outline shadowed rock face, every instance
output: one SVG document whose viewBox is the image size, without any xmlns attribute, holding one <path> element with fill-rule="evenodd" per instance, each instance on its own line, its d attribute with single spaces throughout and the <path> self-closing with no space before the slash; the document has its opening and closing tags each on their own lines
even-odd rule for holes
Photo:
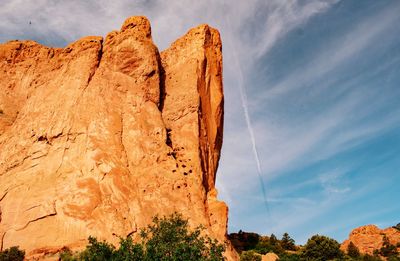
<svg viewBox="0 0 400 261">
<path fill-rule="evenodd" d="M 400 242 L 400 230 L 391 227 L 384 229 L 380 229 L 374 225 L 365 225 L 367 226 L 362 226 L 355 229 L 349 234 L 349 238 L 342 243 L 341 248 L 342 250 L 347 252 L 348 245 L 352 242 L 358 248 L 361 253 L 368 254 L 372 255 L 374 250 L 379 250 L 383 244 L 383 239 L 385 235 L 391 244 L 396 245 Z"/>
<path fill-rule="evenodd" d="M 62 247 L 79 248 L 86 244 L 89 234 L 115 243 L 119 241 L 115 235 L 137 235 L 138 230 L 148 224 L 155 214 L 167 215 L 177 210 L 188 218 L 192 227 L 203 223 L 211 237 L 226 240 L 227 206 L 216 199 L 215 178 L 222 142 L 223 114 L 222 67 L 221 41 L 218 32 L 205 24 L 193 29 L 160 54 L 152 41 L 150 24 L 145 17 L 132 17 L 127 19 L 120 31 L 110 32 L 106 38 L 86 37 L 62 49 L 45 47 L 32 41 L 13 41 L 0 45 L 0 249 L 16 245 L 26 250 L 29 256 L 38 256 L 57 251 Z"/>
</svg>

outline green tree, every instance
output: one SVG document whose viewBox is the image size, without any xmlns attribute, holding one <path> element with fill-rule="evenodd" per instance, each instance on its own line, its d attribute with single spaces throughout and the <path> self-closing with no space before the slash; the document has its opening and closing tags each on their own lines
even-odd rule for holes
<svg viewBox="0 0 400 261">
<path fill-rule="evenodd" d="M 202 228 L 197 228 L 193 231 L 189 231 L 188 226 L 188 221 L 184 219 L 176 213 L 168 217 L 161 218 L 155 217 L 150 225 L 140 233 L 141 243 L 134 243 L 130 237 L 125 238 L 120 238 L 120 244 L 118 249 L 105 241 L 101 242 L 93 237 L 89 237 L 89 244 L 83 252 L 73 254 L 67 250 L 60 254 L 60 259 L 64 261 L 129 261 L 184 261 L 188 260 L 209 261 L 220 261 L 224 260 L 223 253 L 225 249 L 223 245 L 212 239 L 206 236 L 202 236 Z"/>
<path fill-rule="evenodd" d="M 358 248 L 356 247 L 352 241 L 351 240 L 347 248 L 347 252 L 348 256 L 352 257 L 353 258 L 358 258 L 360 257 L 360 253 Z"/>
<path fill-rule="evenodd" d="M 400 223 L 399 223 L 395 226 L 392 227 L 396 229 L 399 230 L 400 230 Z"/>
<path fill-rule="evenodd" d="M 267 237 L 261 237 L 258 243 L 255 247 L 254 249 L 257 253 L 264 254 L 271 252 L 273 252 L 278 255 L 280 255 L 285 252 L 284 251 L 279 242 L 279 239 L 278 241 L 273 233 L 269 238 Z"/>
<path fill-rule="evenodd" d="M 380 261 L 382 260 L 378 257 L 373 255 L 366 254 L 362 256 L 361 260 L 364 261 Z"/>
<path fill-rule="evenodd" d="M 379 254 L 385 257 L 389 257 L 396 256 L 397 254 L 397 250 L 395 245 L 391 244 L 387 236 L 384 236 L 383 239 L 383 244 L 379 252 Z"/>
<path fill-rule="evenodd" d="M 289 253 L 285 252 L 285 253 L 279 255 L 279 261 L 300 261 L 301 259 L 300 255 L 293 253 Z"/>
<path fill-rule="evenodd" d="M 18 246 L 14 246 L 0 252 L 0 261 L 23 261 L 25 256 L 25 251 L 21 250 L 20 250 Z"/>
<path fill-rule="evenodd" d="M 288 250 L 296 250 L 295 241 L 290 237 L 288 233 L 284 233 L 280 242 L 281 245 L 283 249 Z"/>
<path fill-rule="evenodd" d="M 89 237 L 89 243 L 85 250 L 81 253 L 78 260 L 93 261 L 113 260 L 115 248 L 114 246 L 104 241 L 103 242 L 99 242 L 95 237 Z"/>
<path fill-rule="evenodd" d="M 240 256 L 240 261 L 261 261 L 262 259 L 261 255 L 252 250 L 248 251 L 243 251 Z"/>
<path fill-rule="evenodd" d="M 133 241 L 131 237 L 127 237 L 126 239 L 120 238 L 120 244 L 119 249 L 115 251 L 113 256 L 114 260 L 120 260 L 139 261 L 144 260 L 145 255 L 144 254 L 143 246 L 141 244 L 135 243 Z"/>
<path fill-rule="evenodd" d="M 277 245 L 278 243 L 278 241 L 275 235 L 273 234 L 272 233 L 269 239 L 269 243 L 272 245 Z"/>
<path fill-rule="evenodd" d="M 302 254 L 302 258 L 306 260 L 324 261 L 328 260 L 339 259 L 343 257 L 343 253 L 340 249 L 340 244 L 335 240 L 325 236 L 319 235 L 314 235 L 308 240 L 305 246 Z"/>
<path fill-rule="evenodd" d="M 202 228 L 200 227 L 191 232 L 188 229 L 188 221 L 183 219 L 181 215 L 176 213 L 168 217 L 159 218 L 155 217 L 153 220 L 153 225 L 149 225 L 147 229 L 142 230 L 141 235 L 144 244 L 146 255 L 146 260 L 161 260 L 165 261 L 169 260 L 173 261 L 198 260 L 209 260 L 211 261 L 224 260 L 223 255 L 224 247 L 216 241 L 208 237 L 201 236 Z"/>
</svg>

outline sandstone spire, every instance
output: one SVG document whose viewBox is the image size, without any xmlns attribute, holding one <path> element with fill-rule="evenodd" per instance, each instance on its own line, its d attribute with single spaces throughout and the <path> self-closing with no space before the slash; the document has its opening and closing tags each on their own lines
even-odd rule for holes
<svg viewBox="0 0 400 261">
<path fill-rule="evenodd" d="M 223 109 L 221 41 L 217 31 L 204 24 L 193 29 L 160 54 L 152 41 L 150 23 L 145 17 L 131 17 L 126 20 L 120 31 L 110 32 L 104 40 L 100 37 L 86 37 L 64 48 L 48 48 L 32 41 L 12 41 L 0 45 L 0 159 L 0 249 L 18 245 L 31 257 L 56 252 L 63 247 L 77 248 L 85 245 L 89 234 L 116 243 L 119 239 L 113 235 L 136 236 L 138 229 L 149 223 L 155 214 L 163 215 L 178 211 L 188 218 L 191 225 L 205 225 L 210 236 L 225 241 L 227 222 L 227 206 L 216 199 L 215 178 L 222 143 Z M 228 257 L 234 258 L 233 252 L 228 251 Z"/>
</svg>

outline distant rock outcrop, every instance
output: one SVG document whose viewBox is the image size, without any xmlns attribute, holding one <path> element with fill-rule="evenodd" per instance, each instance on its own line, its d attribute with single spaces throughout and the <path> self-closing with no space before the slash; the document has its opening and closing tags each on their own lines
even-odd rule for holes
<svg viewBox="0 0 400 261">
<path fill-rule="evenodd" d="M 352 242 L 359 249 L 360 253 L 373 255 L 374 250 L 379 250 L 383 244 L 383 240 L 386 235 L 390 243 L 396 246 L 400 241 L 400 230 L 392 227 L 384 229 L 380 229 L 374 225 L 367 225 L 355 229 L 349 234 L 349 238 L 341 244 L 341 249 L 346 252 L 347 252 L 348 245 Z"/>
<path fill-rule="evenodd" d="M 226 239 L 228 206 L 216 199 L 215 178 L 222 142 L 223 116 L 222 64 L 221 41 L 218 31 L 206 25 L 194 28 L 160 54 L 152 41 L 150 24 L 145 17 L 131 17 L 125 21 L 120 31 L 111 32 L 105 37 L 86 37 L 63 48 L 49 48 L 32 41 L 10 41 L 0 46 L 0 249 L 16 245 L 27 251 L 28 256 L 40 256 L 58 251 L 65 246 L 74 249 L 84 246 L 89 235 L 117 243 L 118 236 L 136 235 L 140 228 L 146 226 L 155 214 L 165 215 L 178 211 L 188 218 L 191 226 L 204 225 L 208 234 L 222 241 Z M 233 260 L 236 256 L 232 249 L 228 247 L 227 256 Z"/>
<path fill-rule="evenodd" d="M 274 253 L 266 253 L 268 254 L 262 255 L 261 259 L 262 258 L 261 260 L 264 261 L 274 261 L 279 260 L 279 256 Z"/>
</svg>

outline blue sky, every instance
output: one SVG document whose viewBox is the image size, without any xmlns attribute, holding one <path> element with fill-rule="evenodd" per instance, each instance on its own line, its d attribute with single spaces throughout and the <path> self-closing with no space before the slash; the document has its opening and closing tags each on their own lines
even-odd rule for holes
<svg viewBox="0 0 400 261">
<path fill-rule="evenodd" d="M 223 40 L 225 106 L 225 127 L 223 151 L 217 178 L 219 197 L 227 202 L 230 208 L 229 231 L 234 232 L 240 229 L 264 234 L 288 232 L 299 243 L 304 243 L 311 235 L 319 233 L 334 237 L 341 242 L 354 227 L 372 223 L 385 228 L 400 222 L 400 63 L 400 1 L 396 0 L 267 0 L 230 1 L 130 0 L 67 1 L 49 0 L 0 0 L 0 42 L 15 39 L 33 39 L 43 44 L 54 46 L 63 46 L 86 35 L 103 35 L 119 28 L 125 18 L 134 15 L 146 15 L 151 20 L 154 40 L 161 50 L 192 27 L 202 23 L 207 23 L 219 29 Z"/>
</svg>

